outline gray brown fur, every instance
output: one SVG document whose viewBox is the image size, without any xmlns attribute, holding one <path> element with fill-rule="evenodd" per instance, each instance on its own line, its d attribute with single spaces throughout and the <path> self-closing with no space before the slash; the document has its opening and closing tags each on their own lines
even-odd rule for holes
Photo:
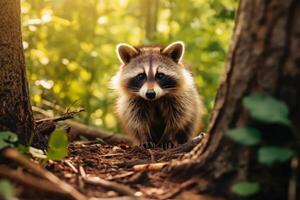
<svg viewBox="0 0 300 200">
<path fill-rule="evenodd" d="M 202 104 L 191 74 L 184 66 L 181 59 L 184 52 L 184 47 L 182 43 L 174 43 L 164 48 L 155 46 L 145 47 L 119 46 L 117 49 L 122 65 L 119 71 L 113 80 L 115 87 L 119 93 L 116 108 L 117 114 L 126 132 L 133 135 L 140 144 L 152 144 L 156 145 L 175 144 L 181 144 L 186 142 L 194 135 L 200 132 L 202 110 L 203 112 Z M 154 99 L 149 100 L 146 93 L 152 89 L 156 95 Z M 145 79 L 135 78 L 144 73 Z M 163 73 L 162 78 L 158 75 Z"/>
</svg>

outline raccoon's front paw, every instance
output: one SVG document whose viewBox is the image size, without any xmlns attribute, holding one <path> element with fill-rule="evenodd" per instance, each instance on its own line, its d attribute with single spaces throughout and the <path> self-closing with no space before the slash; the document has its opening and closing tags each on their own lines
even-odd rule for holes
<svg viewBox="0 0 300 200">
<path fill-rule="evenodd" d="M 140 146 L 147 149 L 150 148 L 154 148 L 156 146 L 155 143 L 151 142 L 148 142 L 140 144 Z"/>
<path fill-rule="evenodd" d="M 164 142 L 157 145 L 158 147 L 164 149 L 164 150 L 172 148 L 176 147 L 175 146 L 171 141 L 166 141 L 168 142 Z"/>
</svg>

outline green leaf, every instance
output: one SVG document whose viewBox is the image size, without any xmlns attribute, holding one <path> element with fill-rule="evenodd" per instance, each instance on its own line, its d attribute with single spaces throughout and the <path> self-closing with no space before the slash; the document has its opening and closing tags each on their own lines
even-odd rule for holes
<svg viewBox="0 0 300 200">
<path fill-rule="evenodd" d="M 226 134 L 229 137 L 236 142 L 240 144 L 247 145 L 254 145 L 258 144 L 261 140 L 261 135 L 262 135 L 260 131 L 254 128 L 248 127 L 244 128 L 238 128 L 229 130 Z"/>
<path fill-rule="evenodd" d="M 289 111 L 287 105 L 283 102 L 276 99 L 270 96 L 258 94 L 254 95 L 252 95 L 244 98 L 243 100 L 243 104 L 249 112 L 252 118 L 259 121 L 267 123 L 274 123 L 286 125 L 290 125 L 290 122 L 288 118 Z"/>
<path fill-rule="evenodd" d="M 263 164 L 270 166 L 277 162 L 281 163 L 290 160 L 294 153 L 291 149 L 283 147 L 273 146 L 262 146 L 258 151 L 258 161 Z"/>
<path fill-rule="evenodd" d="M 60 130 L 53 132 L 50 137 L 48 145 L 49 150 L 48 153 L 48 158 L 52 160 L 60 160 L 64 158 L 68 155 L 68 138 L 66 134 L 63 130 Z"/>
<path fill-rule="evenodd" d="M 18 141 L 18 138 L 16 134 L 12 132 L 8 131 L 4 131 L 6 132 L 0 132 L 0 149 L 2 149 L 7 147 L 11 147 L 15 146 L 12 144 Z"/>
<path fill-rule="evenodd" d="M 15 195 L 15 190 L 14 188 L 9 181 L 5 180 L 0 180 L 0 196 L 4 197 L 6 199 L 12 199 Z"/>
<path fill-rule="evenodd" d="M 255 182 L 243 181 L 236 183 L 231 187 L 231 191 L 240 196 L 246 197 L 257 193 L 260 189 L 260 187 L 259 183 Z"/>
</svg>

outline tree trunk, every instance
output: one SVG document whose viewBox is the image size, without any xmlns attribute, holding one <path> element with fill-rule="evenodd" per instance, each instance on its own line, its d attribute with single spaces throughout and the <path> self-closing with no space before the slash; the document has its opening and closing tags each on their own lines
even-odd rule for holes
<svg viewBox="0 0 300 200">
<path fill-rule="evenodd" d="M 142 0 L 141 3 L 141 10 L 144 22 L 145 32 L 145 37 L 148 42 L 153 42 L 155 39 L 156 34 L 157 30 L 157 24 L 159 8 L 159 0 Z"/>
<path fill-rule="evenodd" d="M 232 183 L 239 180 L 257 180 L 261 185 L 261 192 L 252 199 L 287 199 L 288 194 L 290 195 L 289 199 L 296 199 L 297 194 L 290 194 L 288 190 L 292 170 L 288 164 L 268 168 L 258 163 L 256 154 L 257 148 L 239 145 L 225 136 L 226 131 L 233 128 L 245 126 L 251 123 L 248 114 L 242 105 L 242 99 L 246 96 L 257 92 L 267 94 L 284 101 L 289 106 L 291 122 L 299 136 L 300 126 L 300 1 L 296 0 L 241 0 L 236 19 L 236 24 L 226 67 L 225 75 L 217 93 L 214 109 L 212 114 L 207 138 L 190 153 L 186 155 L 179 161 L 174 161 L 169 169 L 173 173 L 185 178 L 190 174 L 197 174 L 209 180 L 209 187 L 204 189 L 209 193 L 215 194 L 232 199 L 238 198 L 229 191 Z M 264 131 L 264 143 L 269 144 L 275 143 L 283 145 L 288 144 L 296 146 L 299 156 L 299 144 L 288 129 L 272 125 L 264 125 L 260 128 Z M 299 188 L 299 176 L 298 178 L 298 192 Z"/>
<path fill-rule="evenodd" d="M 0 3 L 0 131 L 9 130 L 18 134 L 21 143 L 27 143 L 29 140 L 34 130 L 34 126 L 31 106 L 28 93 L 28 84 L 26 78 L 26 74 L 24 56 L 22 46 L 20 12 L 20 0 L 1 0 Z"/>
</svg>

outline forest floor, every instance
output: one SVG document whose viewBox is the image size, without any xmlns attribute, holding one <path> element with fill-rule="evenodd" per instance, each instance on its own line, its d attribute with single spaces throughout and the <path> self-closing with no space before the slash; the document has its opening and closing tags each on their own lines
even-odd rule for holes
<svg viewBox="0 0 300 200">
<path fill-rule="evenodd" d="M 98 141 L 76 141 L 69 144 L 69 156 L 60 162 L 52 161 L 47 163 L 46 168 L 62 180 L 70 184 L 89 199 L 130 199 L 141 198 L 150 199 L 201 199 L 201 197 L 190 189 L 197 183 L 191 179 L 184 181 L 179 181 L 173 178 L 166 176 L 163 172 L 162 166 L 167 162 L 180 157 L 184 153 L 176 153 L 176 151 L 172 151 L 163 150 L 159 148 L 147 149 L 139 147 L 130 147 L 124 144 L 114 145 L 110 145 L 104 144 Z M 21 199 L 50 199 L 69 199 L 64 195 L 60 195 L 42 192 L 34 189 L 29 189 L 20 185 L 19 190 Z M 149 169 L 149 167 L 154 167 L 154 169 Z"/>
</svg>

